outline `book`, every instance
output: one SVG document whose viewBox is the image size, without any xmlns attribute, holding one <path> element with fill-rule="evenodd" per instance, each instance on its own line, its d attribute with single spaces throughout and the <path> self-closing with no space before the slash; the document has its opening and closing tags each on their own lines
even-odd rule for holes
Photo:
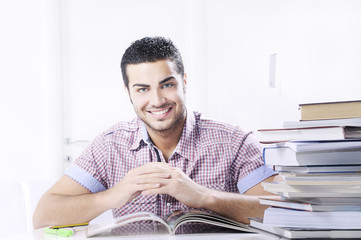
<svg viewBox="0 0 361 240">
<path fill-rule="evenodd" d="M 282 208 L 270 207 L 265 210 L 263 221 L 263 224 L 271 226 L 282 227 L 304 228 L 321 229 L 361 229 L 361 211 L 342 211 L 320 212 L 314 212 L 304 211 Z"/>
<path fill-rule="evenodd" d="M 361 118 L 346 118 L 342 119 L 336 119 L 318 120 L 298 121 L 287 121 L 283 122 L 283 127 L 286 128 L 300 128 L 317 127 L 336 126 L 340 126 L 361 127 Z"/>
<path fill-rule="evenodd" d="M 321 205 L 359 205 L 361 202 L 361 198 L 353 197 L 355 198 L 336 197 L 332 197 L 330 198 L 326 197 L 318 198 L 313 197 L 309 198 L 299 198 L 295 199 L 296 201 L 305 203 Z M 281 198 L 285 200 L 291 200 L 283 197 L 282 197 Z"/>
<path fill-rule="evenodd" d="M 295 128 L 269 129 L 258 129 L 257 136 L 258 140 L 262 143 L 267 143 L 284 142 L 294 140 L 330 140 L 353 139 L 361 139 L 361 127 L 335 126 L 325 126 L 323 127 Z"/>
<path fill-rule="evenodd" d="M 361 150 L 361 140 L 359 139 L 349 139 L 345 140 L 335 140 L 313 141 L 291 141 L 283 143 L 278 143 L 274 146 L 284 147 L 288 147 L 298 152 L 313 151 L 333 150 L 350 149 L 355 149 L 360 148 Z M 273 145 L 268 145 L 271 146 Z"/>
<path fill-rule="evenodd" d="M 316 204 L 289 199 L 276 199 L 260 198 L 260 204 L 277 207 L 288 208 L 299 210 L 308 211 L 357 211 L 361 211 L 361 201 L 358 205 L 356 204 L 323 204 Z"/>
<path fill-rule="evenodd" d="M 314 120 L 328 119 L 357 118 L 361 118 L 361 100 L 357 100 L 355 101 L 351 101 L 329 102 L 316 103 L 304 104 L 300 104 L 299 107 L 301 114 L 301 121 Z"/>
<path fill-rule="evenodd" d="M 361 172 L 361 165 L 344 165 L 324 166 L 285 166 L 277 165 L 275 166 L 274 167 L 274 171 L 275 170 L 282 173 L 288 172 L 297 173 L 352 173 Z"/>
<path fill-rule="evenodd" d="M 317 184 L 311 185 L 306 184 L 302 185 L 290 185 L 286 183 L 278 183 L 272 182 L 274 183 L 262 183 L 264 190 L 282 196 L 289 198 L 296 198 L 319 197 L 361 197 L 361 188 L 359 184 L 349 185 L 334 185 L 330 184 L 318 185 Z"/>
<path fill-rule="evenodd" d="M 306 173 L 286 172 L 280 172 L 279 175 L 283 176 L 284 179 L 295 179 L 295 177 L 298 179 L 308 179 L 317 181 L 331 178 L 335 181 L 354 179 L 357 179 L 361 177 L 361 173 L 359 172 L 335 172 L 311 173 Z"/>
<path fill-rule="evenodd" d="M 154 222 L 166 228 L 167 232 L 171 234 L 176 234 L 177 229 L 184 224 L 189 223 L 201 223 L 213 225 L 219 227 L 235 230 L 243 232 L 253 233 L 256 232 L 249 227 L 249 226 L 214 213 L 211 213 L 207 211 L 199 210 L 187 209 L 189 210 L 179 210 L 174 212 L 170 214 L 164 219 L 161 218 L 154 213 L 144 212 L 135 213 L 115 218 L 103 223 L 96 223 L 88 225 L 86 236 L 89 237 L 103 233 L 132 223 L 148 221 Z"/>
<path fill-rule="evenodd" d="M 339 149 L 333 149 L 317 151 L 301 151 L 297 149 L 295 150 L 290 147 L 286 146 L 272 146 L 263 148 L 263 158 L 266 165 L 300 166 L 327 165 L 361 165 L 361 148 Z"/>
<path fill-rule="evenodd" d="M 329 238 L 333 239 L 356 238 L 360 238 L 361 234 L 361 230 L 348 230 L 326 229 L 322 230 L 318 229 L 317 230 L 310 228 L 309 229 L 289 227 L 279 227 L 262 224 L 264 223 L 258 219 L 250 219 L 250 226 L 270 233 L 291 239 L 312 238 Z"/>
<path fill-rule="evenodd" d="M 336 197 L 355 198 L 359 198 L 361 197 L 361 193 L 345 193 L 325 192 L 271 192 L 280 196 L 293 199 L 294 198 L 327 198 Z"/>
<path fill-rule="evenodd" d="M 361 193 L 361 186 L 360 184 L 340 185 L 315 185 L 317 184 L 309 185 L 290 185 L 284 182 L 262 182 L 262 185 L 266 191 L 271 192 L 314 192 L 317 194 L 319 194 L 323 192 L 332 193 Z"/>
<path fill-rule="evenodd" d="M 345 187 L 348 186 L 352 186 L 356 185 L 361 184 L 361 175 L 359 174 L 349 174 L 341 175 L 341 173 L 339 174 L 330 174 L 318 175 L 312 174 L 311 176 L 309 175 L 296 175 L 292 174 L 288 175 L 282 175 L 284 179 L 284 182 L 289 185 L 331 185 L 335 186 L 337 185 L 341 185 Z"/>
</svg>

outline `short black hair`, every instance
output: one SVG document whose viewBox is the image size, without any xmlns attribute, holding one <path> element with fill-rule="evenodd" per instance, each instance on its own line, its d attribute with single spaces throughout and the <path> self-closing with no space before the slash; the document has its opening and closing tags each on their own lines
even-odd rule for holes
<svg viewBox="0 0 361 240">
<path fill-rule="evenodd" d="M 156 62 L 156 61 L 169 59 L 175 63 L 177 73 L 184 77 L 184 67 L 181 55 L 179 51 L 170 39 L 162 37 L 146 37 L 135 41 L 128 47 L 123 55 L 121 62 L 121 68 L 123 80 L 126 87 L 129 88 L 129 80 L 126 71 L 127 65 L 132 64 L 137 64 L 147 62 Z"/>
</svg>

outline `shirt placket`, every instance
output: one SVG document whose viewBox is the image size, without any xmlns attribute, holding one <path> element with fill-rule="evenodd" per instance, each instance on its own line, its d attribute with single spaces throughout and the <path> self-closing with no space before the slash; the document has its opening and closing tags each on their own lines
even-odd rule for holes
<svg viewBox="0 0 361 240">
<path fill-rule="evenodd" d="M 160 211 L 160 215 L 163 218 L 173 210 L 173 204 L 169 195 L 161 194 L 160 196 L 159 194 L 160 205 L 162 209 L 161 213 Z"/>
<path fill-rule="evenodd" d="M 168 213 L 172 212 L 175 204 L 174 205 L 174 200 L 171 196 L 164 194 L 161 194 L 157 195 L 155 207 L 155 213 L 159 216 L 160 216 L 164 218 Z M 149 146 L 154 149 L 150 150 L 155 153 L 155 158 L 153 159 L 157 159 L 158 162 L 165 162 L 165 160 L 162 154 L 161 155 L 161 151 L 154 146 Z M 171 163 L 171 158 L 169 160 Z"/>
<path fill-rule="evenodd" d="M 159 216 L 163 216 L 164 210 L 162 207 L 163 202 L 161 197 L 162 196 L 158 194 L 156 197 L 156 200 L 154 204 L 154 213 Z M 149 151 L 151 152 L 151 156 L 152 156 L 151 162 L 156 162 L 162 159 L 159 152 L 154 145 L 150 143 L 149 145 L 148 143 Z"/>
</svg>

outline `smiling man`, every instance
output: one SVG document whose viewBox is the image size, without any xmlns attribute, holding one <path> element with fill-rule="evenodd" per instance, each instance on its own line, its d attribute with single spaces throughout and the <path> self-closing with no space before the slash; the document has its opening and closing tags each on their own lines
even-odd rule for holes
<svg viewBox="0 0 361 240">
<path fill-rule="evenodd" d="M 121 62 L 121 67 L 124 85 L 138 118 L 132 121 L 118 123 L 98 136 L 66 172 L 62 178 L 48 190 L 40 200 L 34 215 L 34 227 L 87 222 L 111 208 L 115 217 L 135 212 L 148 211 L 163 217 L 175 210 L 192 208 L 209 210 L 242 222 L 248 222 L 248 217 L 262 217 L 265 208 L 259 204 L 258 196 L 269 195 L 261 186 L 261 181 L 275 181 L 277 174 L 263 164 L 260 144 L 254 138 L 252 134 L 243 132 L 239 127 L 221 122 L 203 118 L 200 113 L 188 111 L 185 102 L 186 97 L 187 81 L 180 53 L 170 40 L 160 37 L 146 38 L 135 41 L 125 52 Z"/>
<path fill-rule="evenodd" d="M 180 75 L 176 70 L 177 68 L 173 60 L 165 59 L 154 62 L 148 62 L 136 64 L 129 64 L 123 68 L 123 78 L 128 78 L 126 89 L 128 90 L 129 96 L 138 117 L 143 121 L 154 144 L 160 148 L 164 157 L 168 159 L 177 144 L 183 130 L 183 127 L 186 117 L 185 94 L 186 82 L 185 74 Z M 122 66 L 126 63 L 124 59 Z"/>
</svg>

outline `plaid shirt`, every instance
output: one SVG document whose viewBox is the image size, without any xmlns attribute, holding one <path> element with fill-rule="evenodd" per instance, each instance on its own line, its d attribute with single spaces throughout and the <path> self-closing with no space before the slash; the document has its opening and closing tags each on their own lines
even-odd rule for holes
<svg viewBox="0 0 361 240">
<path fill-rule="evenodd" d="M 179 168 L 194 181 L 199 184 L 211 189 L 236 193 L 242 193 L 261 181 L 275 174 L 271 169 L 264 166 L 262 157 L 261 146 L 250 133 L 245 133 L 238 127 L 216 121 L 201 118 L 201 114 L 195 112 L 187 115 L 187 119 L 180 139 L 175 150 L 167 162 L 172 166 Z M 66 172 L 67 175 L 89 190 L 94 193 L 111 188 L 120 181 L 127 174 L 130 169 L 138 167 L 150 162 L 156 162 L 159 158 L 164 162 L 162 154 L 157 157 L 157 150 L 150 140 L 143 122 L 137 118 L 130 122 L 121 122 L 99 135 Z M 148 196 L 140 196 L 118 209 L 113 209 L 114 217 L 141 211 L 152 212 L 163 218 L 172 211 L 189 208 L 167 194 Z"/>
</svg>

